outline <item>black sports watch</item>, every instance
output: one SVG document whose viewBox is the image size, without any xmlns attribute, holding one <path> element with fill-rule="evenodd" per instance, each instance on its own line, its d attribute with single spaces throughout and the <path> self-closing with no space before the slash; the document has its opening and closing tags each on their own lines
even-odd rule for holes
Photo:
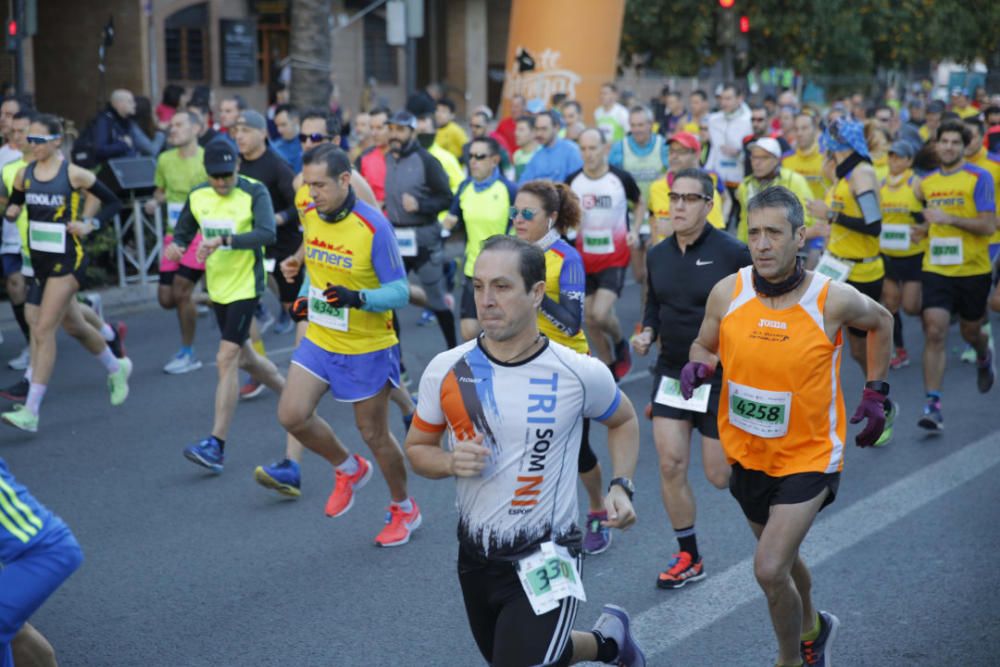
<svg viewBox="0 0 1000 667">
<path fill-rule="evenodd" d="M 890 387 L 889 383 L 883 381 L 869 381 L 865 383 L 865 389 L 871 389 L 885 396 L 889 396 Z"/>
<path fill-rule="evenodd" d="M 626 477 L 615 477 L 609 483 L 608 488 L 609 492 L 612 486 L 619 486 L 625 491 L 630 501 L 632 500 L 635 490 L 632 480 Z"/>
</svg>

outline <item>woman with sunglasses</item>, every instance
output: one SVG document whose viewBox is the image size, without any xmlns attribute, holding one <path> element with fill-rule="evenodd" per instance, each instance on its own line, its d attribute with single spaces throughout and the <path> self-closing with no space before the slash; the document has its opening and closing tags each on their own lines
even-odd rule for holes
<svg viewBox="0 0 1000 667">
<path fill-rule="evenodd" d="M 584 354 L 591 352 L 583 329 L 585 274 L 582 258 L 578 251 L 562 237 L 578 227 L 583 216 L 578 197 L 567 185 L 546 180 L 533 180 L 519 187 L 511 213 L 512 232 L 522 239 L 538 246 L 544 251 L 546 263 L 546 293 L 538 317 L 539 330 L 551 340 Z M 607 519 L 602 496 L 602 470 L 589 442 L 590 419 L 585 419 L 579 457 L 578 470 L 588 496 L 588 512 L 583 548 L 586 553 L 594 554 L 604 552 L 610 545 L 611 531 L 601 523 Z"/>
<path fill-rule="evenodd" d="M 36 282 L 28 301 L 38 305 L 38 315 L 31 327 L 31 377 L 26 403 L 2 415 L 3 421 L 25 431 L 34 432 L 38 429 L 40 406 L 53 371 L 57 354 L 56 331 L 60 324 L 93 354 L 106 369 L 112 406 L 122 405 L 129 393 L 128 380 L 133 365 L 128 358 L 117 359 L 99 332 L 87 324 L 75 295 L 85 284 L 85 272 L 88 262 L 81 240 L 112 219 L 121 206 L 119 199 L 89 171 L 70 163 L 61 155 L 62 124 L 54 115 L 40 114 L 30 123 L 28 139 L 34 160 L 16 174 L 6 216 L 15 221 L 22 206 L 26 206 L 29 223 L 29 249 Z"/>
</svg>

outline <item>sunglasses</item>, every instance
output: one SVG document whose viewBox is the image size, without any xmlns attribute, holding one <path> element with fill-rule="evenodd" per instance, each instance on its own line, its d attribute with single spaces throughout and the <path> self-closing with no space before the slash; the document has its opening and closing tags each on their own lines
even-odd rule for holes
<svg viewBox="0 0 1000 667">
<path fill-rule="evenodd" d="M 711 201 L 711 198 L 705 195 L 696 193 L 682 193 L 670 192 L 668 196 L 670 203 L 677 203 L 683 200 L 686 204 L 693 205 L 703 201 Z"/>
<path fill-rule="evenodd" d="M 515 207 L 511 207 L 509 211 L 510 215 L 510 219 L 515 219 L 519 215 L 526 221 L 532 221 L 538 212 L 532 209 L 527 208 L 519 209 Z"/>
<path fill-rule="evenodd" d="M 469 156 L 470 159 L 481 160 L 485 160 L 492 156 L 487 153 L 470 153 Z"/>
<path fill-rule="evenodd" d="M 324 134 L 316 133 L 311 134 L 299 134 L 298 137 L 300 142 L 304 143 L 308 141 L 314 143 L 319 143 L 319 142 L 332 140 L 332 136 Z"/>
<path fill-rule="evenodd" d="M 57 134 L 55 135 L 27 135 L 27 142 L 30 144 L 36 144 L 38 145 L 47 143 L 61 137 L 62 136 Z"/>
</svg>

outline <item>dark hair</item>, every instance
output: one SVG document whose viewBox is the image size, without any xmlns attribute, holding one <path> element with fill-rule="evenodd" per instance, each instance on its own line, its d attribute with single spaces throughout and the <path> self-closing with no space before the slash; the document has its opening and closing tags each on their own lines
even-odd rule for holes
<svg viewBox="0 0 1000 667">
<path fill-rule="evenodd" d="M 566 184 L 543 179 L 530 181 L 519 187 L 518 191 L 530 194 L 538 198 L 546 215 L 556 214 L 556 220 L 553 227 L 557 232 L 564 235 L 569 231 L 578 227 L 582 217 L 582 211 L 578 197 L 574 191 Z"/>
<path fill-rule="evenodd" d="M 607 82 L 601 85 L 602 88 L 607 88 L 617 93 L 618 89 L 615 83 L 613 82 Z"/>
<path fill-rule="evenodd" d="M 762 209 L 779 208 L 784 209 L 786 219 L 792 227 L 793 232 L 804 224 L 804 210 L 797 196 L 785 187 L 776 185 L 766 188 L 750 199 L 747 205 L 748 217 L 751 212 Z"/>
<path fill-rule="evenodd" d="M 968 146 L 972 138 L 970 130 L 963 121 L 950 120 L 941 124 L 938 129 L 936 139 L 940 140 L 944 133 L 958 133 L 964 146 Z"/>
<path fill-rule="evenodd" d="M 49 134 L 56 135 L 63 135 L 63 125 L 60 119 L 56 115 L 44 113 L 39 113 L 33 118 L 31 122 L 40 124 L 46 127 Z"/>
<path fill-rule="evenodd" d="M 383 106 L 379 106 L 372 109 L 368 112 L 369 117 L 373 117 L 377 115 L 384 115 L 387 120 L 392 116 L 391 110 Z"/>
<path fill-rule="evenodd" d="M 470 141 L 470 150 L 473 143 L 482 143 L 488 145 L 490 156 L 496 156 L 501 154 L 501 148 L 499 142 L 494 138 L 490 136 L 486 136 L 482 137 L 474 138 Z"/>
<path fill-rule="evenodd" d="M 211 113 L 210 106 L 207 100 L 197 99 L 192 98 L 188 103 L 187 107 L 189 110 L 193 108 L 196 109 L 203 119 L 207 120 Z"/>
<path fill-rule="evenodd" d="M 971 116 L 963 120 L 965 125 L 970 127 L 974 127 L 978 129 L 980 136 L 983 136 L 985 133 L 985 124 L 983 120 L 978 116 Z"/>
<path fill-rule="evenodd" d="M 995 105 L 991 105 L 982 110 L 982 114 L 984 118 L 993 115 L 1000 114 L 1000 106 Z"/>
<path fill-rule="evenodd" d="M 515 124 L 523 122 L 528 124 L 530 128 L 534 128 L 534 116 L 525 114 L 517 118 Z"/>
<path fill-rule="evenodd" d="M 192 93 L 188 101 L 188 105 L 196 105 L 200 107 L 208 108 L 210 106 L 211 90 L 209 86 L 205 85 L 197 85 L 192 89 Z"/>
<path fill-rule="evenodd" d="M 732 90 L 734 94 L 738 96 L 741 95 L 742 90 L 739 84 L 733 81 L 728 81 L 723 84 L 720 92 L 724 92 L 727 90 Z"/>
<path fill-rule="evenodd" d="M 193 111 L 184 109 L 180 109 L 175 112 L 174 116 L 186 116 L 192 125 L 200 125 L 202 121 L 200 115 Z"/>
<path fill-rule="evenodd" d="M 697 89 L 690 93 L 689 97 L 693 97 L 696 96 L 700 97 L 703 101 L 707 101 L 708 97 L 707 93 L 703 90 Z"/>
<path fill-rule="evenodd" d="M 242 95 L 234 93 L 230 95 L 223 97 L 221 101 L 233 100 L 236 104 L 239 111 L 243 111 L 247 109 L 248 105 L 245 99 Z"/>
<path fill-rule="evenodd" d="M 320 108 L 314 108 L 303 111 L 300 118 L 301 123 L 311 119 L 319 119 L 324 121 L 327 135 L 331 137 L 339 137 L 341 133 L 341 125 L 337 117 Z"/>
<path fill-rule="evenodd" d="M 291 104 L 281 104 L 276 107 L 275 110 L 274 116 L 277 117 L 277 115 L 283 112 L 287 114 L 291 118 L 300 119 L 300 113 L 297 107 Z"/>
<path fill-rule="evenodd" d="M 669 85 L 665 85 L 661 87 L 660 94 L 661 97 L 670 95 L 672 93 L 671 89 Z"/>
<path fill-rule="evenodd" d="M 533 286 L 540 282 L 545 283 L 545 258 L 544 253 L 539 247 L 516 236 L 501 234 L 497 234 L 486 239 L 482 244 L 480 252 L 480 257 L 488 251 L 504 251 L 517 253 L 519 258 L 519 271 L 524 283 L 525 293 L 529 292 Z"/>
<path fill-rule="evenodd" d="M 161 104 L 176 109 L 179 107 L 181 99 L 185 90 L 182 86 L 175 84 L 169 84 L 164 88 L 161 100 Z"/>
<path fill-rule="evenodd" d="M 447 97 L 443 97 L 437 101 L 435 106 L 445 106 L 449 109 L 451 113 L 454 113 L 456 109 L 456 105 L 454 101 Z"/>
<path fill-rule="evenodd" d="M 557 113 L 552 110 L 545 110 L 535 115 L 536 126 L 537 124 L 537 120 L 543 117 L 549 117 L 551 121 L 554 128 L 558 128 L 562 126 L 561 120 Z"/>
<path fill-rule="evenodd" d="M 352 168 L 350 160 L 348 156 L 343 150 L 336 146 L 331 144 L 323 144 L 307 150 L 303 157 L 303 165 L 314 165 L 321 164 L 325 165 L 327 174 L 332 178 L 336 178 L 346 172 L 350 172 Z"/>
<path fill-rule="evenodd" d="M 560 107 L 563 102 L 567 101 L 568 97 L 566 93 L 562 92 L 552 94 L 550 101 L 552 107 Z"/>
<path fill-rule="evenodd" d="M 32 123 L 37 113 L 32 110 L 27 108 L 23 108 L 15 113 L 12 118 L 14 120 L 22 120 L 27 119 Z"/>
<path fill-rule="evenodd" d="M 582 114 L 582 108 L 578 101 L 572 99 L 568 99 L 563 101 L 559 107 L 563 109 L 569 107 L 573 107 L 578 114 Z"/>
<path fill-rule="evenodd" d="M 715 185 L 711 176 L 706 172 L 699 168 L 690 168 L 682 170 L 674 175 L 674 182 L 682 178 L 688 178 L 698 181 L 702 187 L 703 193 L 706 196 L 714 199 Z"/>
</svg>

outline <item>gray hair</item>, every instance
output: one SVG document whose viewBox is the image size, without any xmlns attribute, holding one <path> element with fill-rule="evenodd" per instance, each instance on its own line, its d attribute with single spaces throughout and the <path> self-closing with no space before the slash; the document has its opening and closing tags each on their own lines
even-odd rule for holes
<svg viewBox="0 0 1000 667">
<path fill-rule="evenodd" d="M 797 196 L 791 191 L 785 187 L 776 185 L 766 188 L 750 199 L 747 206 L 748 216 L 752 212 L 760 209 L 783 208 L 786 220 L 791 224 L 793 232 L 804 224 L 804 209 Z"/>
</svg>

